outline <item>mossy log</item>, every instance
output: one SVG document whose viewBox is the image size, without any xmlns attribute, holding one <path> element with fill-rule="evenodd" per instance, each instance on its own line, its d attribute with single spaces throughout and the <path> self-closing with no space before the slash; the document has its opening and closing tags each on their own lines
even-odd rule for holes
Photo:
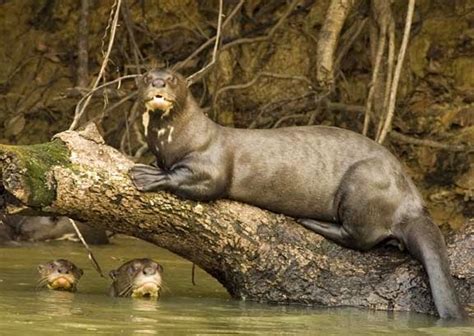
<svg viewBox="0 0 474 336">
<path fill-rule="evenodd" d="M 64 215 L 87 222 L 91 225 L 140 238 L 165 248 L 197 264 L 222 283 L 233 297 L 257 301 L 288 304 L 293 303 L 327 306 L 353 306 L 384 310 L 413 311 L 428 313 L 435 312 L 426 276 L 420 265 L 409 256 L 392 247 L 383 247 L 364 253 L 342 248 L 301 227 L 291 218 L 273 213 L 248 205 L 227 200 L 205 203 L 184 200 L 165 192 L 141 193 L 135 189 L 127 173 L 133 162 L 105 143 L 93 125 L 80 132 L 69 131 L 58 134 L 50 143 L 30 146 L 12 146 L 0 145 L 0 204 L 7 213 L 33 212 Z M 472 306 L 474 229 L 469 224 L 453 238 L 449 248 L 452 271 L 462 302 Z"/>
</svg>

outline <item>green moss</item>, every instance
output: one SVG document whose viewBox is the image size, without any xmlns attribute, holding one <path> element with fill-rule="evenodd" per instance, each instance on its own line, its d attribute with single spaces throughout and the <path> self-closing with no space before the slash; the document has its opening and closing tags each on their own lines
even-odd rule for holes
<svg viewBox="0 0 474 336">
<path fill-rule="evenodd" d="M 25 186 L 28 192 L 28 206 L 39 207 L 49 205 L 55 198 L 55 189 L 50 178 L 49 172 L 53 166 L 60 165 L 64 166 L 70 165 L 69 156 L 69 152 L 65 145 L 60 140 L 55 140 L 49 143 L 24 146 L 10 146 L 2 145 L 5 152 L 13 153 L 19 167 L 27 170 L 23 175 Z"/>
</svg>

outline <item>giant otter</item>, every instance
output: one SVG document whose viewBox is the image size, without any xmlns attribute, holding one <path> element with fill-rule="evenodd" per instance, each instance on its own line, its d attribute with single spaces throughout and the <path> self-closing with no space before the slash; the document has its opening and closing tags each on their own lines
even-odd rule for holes
<svg viewBox="0 0 474 336">
<path fill-rule="evenodd" d="M 38 271 L 40 275 L 40 279 L 38 283 L 38 287 L 46 287 L 50 289 L 73 292 L 77 290 L 77 285 L 84 272 L 70 261 L 65 259 L 58 259 L 47 262 L 47 263 L 38 265 Z"/>
<path fill-rule="evenodd" d="M 14 236 L 14 232 L 12 228 L 7 224 L 5 220 L 5 216 L 2 214 L 0 214 L 0 246 L 10 244 L 12 243 Z"/>
<path fill-rule="evenodd" d="M 13 234 L 12 238 L 18 241 L 33 241 L 66 240 L 79 241 L 75 231 L 67 217 L 45 216 L 31 216 L 9 215 L 5 216 L 4 223 L 13 230 Z M 108 244 L 109 240 L 105 231 L 100 229 L 93 228 L 82 222 L 76 221 L 76 224 L 85 240 L 89 244 Z"/>
<path fill-rule="evenodd" d="M 450 274 L 445 242 L 442 235 L 425 210 L 423 200 L 409 176 L 405 173 L 399 161 L 384 147 L 357 133 L 339 128 L 322 126 L 290 127 L 275 129 L 237 129 L 220 126 L 207 118 L 190 93 L 184 76 L 167 70 L 152 70 L 143 76 L 141 95 L 148 111 L 144 119 L 149 147 L 157 159 L 157 167 L 138 164 L 132 168 L 130 174 L 135 186 L 142 191 L 166 190 L 184 198 L 195 200 L 214 200 L 220 198 L 229 198 L 297 218 L 303 226 L 345 247 L 360 250 L 367 250 L 382 242 L 396 240 L 423 264 L 428 274 L 435 305 L 441 318 L 461 318 L 463 314 Z"/>
<path fill-rule="evenodd" d="M 116 270 L 112 270 L 109 274 L 113 281 L 113 282 L 110 288 L 110 295 L 117 297 L 150 298 L 157 299 L 159 298 L 162 286 L 162 279 L 161 274 L 164 272 L 162 266 L 153 260 L 146 258 L 134 259 L 127 262 L 122 265 Z"/>
</svg>

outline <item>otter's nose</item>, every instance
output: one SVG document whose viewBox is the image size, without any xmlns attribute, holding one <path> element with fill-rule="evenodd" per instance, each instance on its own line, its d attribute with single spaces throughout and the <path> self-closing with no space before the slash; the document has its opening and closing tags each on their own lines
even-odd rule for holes
<svg viewBox="0 0 474 336">
<path fill-rule="evenodd" d="M 153 275 L 155 273 L 155 269 L 152 267 L 145 267 L 143 270 L 143 274 L 146 275 Z"/>
<path fill-rule="evenodd" d="M 161 88 L 165 87 L 165 81 L 161 79 L 157 78 L 152 81 L 152 86 L 156 88 Z"/>
</svg>

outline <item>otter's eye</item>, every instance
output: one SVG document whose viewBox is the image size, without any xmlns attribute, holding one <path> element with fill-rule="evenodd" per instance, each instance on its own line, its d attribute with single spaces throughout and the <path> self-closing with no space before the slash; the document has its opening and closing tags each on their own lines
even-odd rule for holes
<svg viewBox="0 0 474 336">
<path fill-rule="evenodd" d="M 170 75 L 167 77 L 167 81 L 174 85 L 178 84 L 177 83 L 177 79 L 176 76 L 172 75 Z"/>
<path fill-rule="evenodd" d="M 149 83 L 151 80 L 151 76 L 147 75 L 143 75 L 142 79 L 144 83 L 145 84 L 149 84 Z"/>
</svg>

